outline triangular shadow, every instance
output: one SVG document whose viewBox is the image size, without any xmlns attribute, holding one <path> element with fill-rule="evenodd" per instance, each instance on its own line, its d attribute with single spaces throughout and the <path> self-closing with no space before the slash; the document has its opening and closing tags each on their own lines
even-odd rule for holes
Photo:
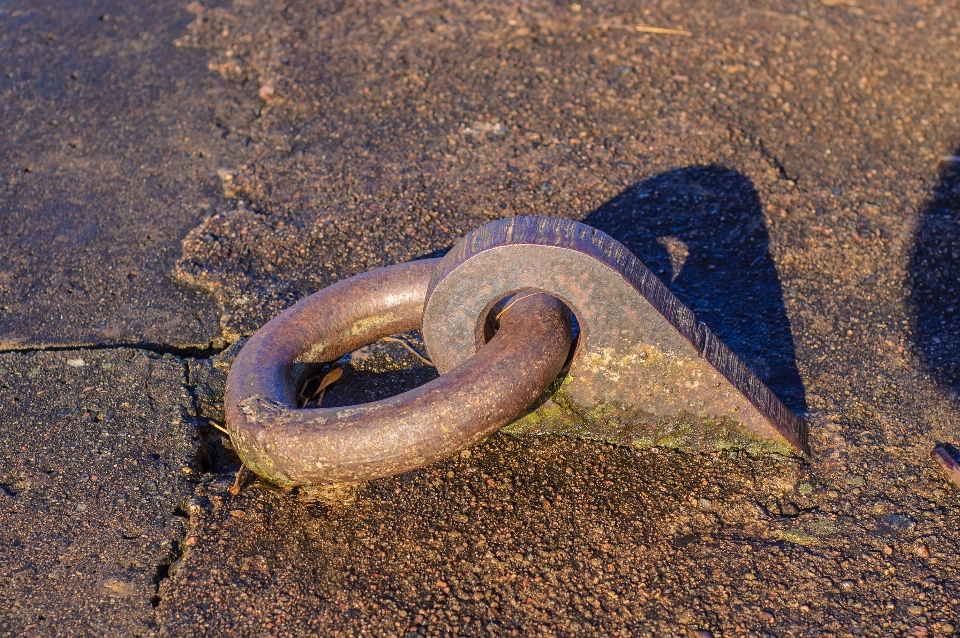
<svg viewBox="0 0 960 638">
<path fill-rule="evenodd" d="M 794 343 L 776 266 L 769 252 L 769 240 L 760 199 L 750 180 L 738 172 L 720 166 L 702 165 L 671 170 L 636 183 L 589 214 L 582 222 L 604 231 L 625 245 L 686 305 L 773 390 L 786 406 L 802 417 L 807 411 L 805 390 L 796 364 Z"/>
</svg>

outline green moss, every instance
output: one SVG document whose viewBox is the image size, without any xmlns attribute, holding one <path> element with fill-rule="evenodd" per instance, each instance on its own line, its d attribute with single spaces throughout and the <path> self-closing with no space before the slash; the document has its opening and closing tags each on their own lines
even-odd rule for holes
<svg viewBox="0 0 960 638">
<path fill-rule="evenodd" d="M 813 533 L 819 535 L 831 535 L 837 532 L 837 522 L 826 516 L 818 516 L 813 519 L 810 524 L 810 528 Z"/>
<path fill-rule="evenodd" d="M 796 528 L 793 528 L 782 531 L 782 539 L 787 542 L 794 544 L 807 546 L 816 544 L 818 540 L 817 537 L 806 533 Z"/>
<path fill-rule="evenodd" d="M 538 406 L 502 430 L 513 435 L 558 434 L 602 441 L 639 448 L 659 447 L 692 451 L 723 450 L 739 449 L 751 454 L 770 454 L 792 456 L 796 453 L 785 440 L 765 440 L 730 418 L 699 417 L 689 414 L 680 414 L 673 417 L 660 417 L 632 408 L 606 403 L 590 407 L 579 405 L 562 389 L 573 380 L 567 377 L 549 390 Z"/>
</svg>

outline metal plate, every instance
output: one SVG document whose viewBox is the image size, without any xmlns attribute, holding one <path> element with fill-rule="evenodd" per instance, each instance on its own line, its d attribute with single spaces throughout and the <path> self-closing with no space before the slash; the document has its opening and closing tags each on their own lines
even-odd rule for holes
<svg viewBox="0 0 960 638">
<path fill-rule="evenodd" d="M 423 337 L 430 355 L 441 374 L 471 357 L 488 336 L 487 317 L 497 301 L 521 289 L 538 289 L 560 298 L 573 312 L 580 326 L 579 340 L 567 374 L 537 409 L 510 427 L 519 432 L 559 432 L 639 446 L 664 446 L 700 449 L 733 448 L 789 454 L 809 453 L 807 425 L 781 403 L 779 399 L 625 247 L 605 233 L 580 223 L 544 217 L 518 217 L 492 222 L 466 235 L 438 264 L 429 287 L 423 318 Z"/>
</svg>

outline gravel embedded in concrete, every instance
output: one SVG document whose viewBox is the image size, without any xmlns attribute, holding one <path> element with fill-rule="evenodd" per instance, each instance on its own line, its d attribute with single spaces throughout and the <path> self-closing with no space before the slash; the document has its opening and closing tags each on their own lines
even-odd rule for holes
<svg viewBox="0 0 960 638">
<path fill-rule="evenodd" d="M 808 465 L 769 459 L 631 451 L 575 440 L 493 437 L 465 457 L 358 489 L 288 495 L 250 482 L 236 499 L 228 494 L 233 458 L 213 429 L 203 428 L 196 469 L 223 472 L 200 483 L 184 513 L 148 528 L 152 538 L 176 538 L 178 519 L 186 525 L 185 553 L 159 585 L 156 630 L 169 635 L 644 635 L 950 635 L 957 628 L 958 493 L 927 457 L 935 442 L 957 441 L 960 238 L 958 195 L 960 9 L 955 2 L 809 1 L 650 3 L 284 2 L 134 6 L 122 3 L 6 5 L 0 25 L 0 89 L 17 116 L 0 145 L 1 171 L 0 348 L 142 341 L 173 349 L 235 340 L 320 286 L 370 268 L 442 251 L 479 223 L 513 214 L 544 214 L 585 220 L 624 242 L 812 425 L 814 456 Z M 228 358 L 191 362 L 189 382 L 202 417 L 217 418 L 216 392 Z M 90 623 L 109 617 L 141 628 L 146 581 L 137 580 L 135 604 L 115 616 L 77 611 Z M 92 371 L 106 353 L 71 352 L 85 363 L 44 377 L 48 387 Z M 10 602 L 64 591 L 16 573 Z M 62 394 L 38 387 L 32 413 L 4 405 L 15 414 L 55 415 Z M 327 395 L 338 401 L 367 396 L 360 373 Z M 0 616 L 0 630 L 17 633 L 31 621 L 18 610 Z M 691 37 L 637 32 L 636 24 L 690 29 Z M 171 285 L 170 277 L 207 291 L 222 309 L 220 324 L 212 301 Z M 36 548 L 38 565 L 52 565 L 58 540 Z M 40 437 L 50 420 L 37 416 L 18 438 Z M 162 413 L 180 400 L 171 387 L 150 409 Z M 27 497 L 13 474 L 0 500 Z M 32 355 L 16 354 L 7 367 L 26 370 Z M 77 572 L 101 575 L 93 554 Z M 78 545 L 107 537 L 92 525 Z M 36 506 L 22 516 L 47 516 Z"/>
<path fill-rule="evenodd" d="M 253 482 L 235 498 L 228 493 L 229 479 L 207 482 L 194 493 L 185 554 L 171 579 L 163 582 L 158 616 L 164 635 L 373 636 L 418 632 L 424 636 L 529 635 L 679 636 L 698 629 L 720 635 L 807 635 L 813 630 L 844 636 L 856 628 L 866 635 L 900 634 L 918 625 L 945 636 L 960 611 L 960 585 L 954 559 L 960 547 L 957 513 L 960 499 L 932 466 L 906 472 L 875 468 L 866 472 L 817 470 L 796 462 L 725 454 L 687 455 L 665 451 L 645 452 L 553 437 L 518 439 L 498 434 L 466 454 L 432 467 L 362 486 L 345 504 L 320 500 L 306 490 L 293 495 Z"/>
<path fill-rule="evenodd" d="M 184 362 L 138 350 L 118 349 L 0 355 L 0 578 L 0 636 L 50 635 L 71 636 L 150 636 L 157 632 L 154 614 L 158 584 L 179 552 L 188 519 L 178 508 L 191 489 L 187 481 L 195 452 L 194 427 L 183 415 L 193 403 L 183 382 Z M 83 367 L 68 364 L 82 357 Z"/>
</svg>

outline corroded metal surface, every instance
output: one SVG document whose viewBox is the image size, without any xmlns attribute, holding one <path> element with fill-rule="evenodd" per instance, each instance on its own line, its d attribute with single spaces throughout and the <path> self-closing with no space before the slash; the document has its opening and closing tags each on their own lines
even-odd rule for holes
<svg viewBox="0 0 960 638">
<path fill-rule="evenodd" d="M 571 320 L 564 306 L 550 296 L 538 294 L 521 299 L 503 318 L 501 330 L 487 346 L 430 383 L 391 398 L 362 405 L 337 408 L 296 409 L 295 389 L 316 364 L 329 362 L 378 338 L 419 328 L 427 287 L 437 260 L 423 260 L 375 270 L 345 280 L 320 291 L 281 313 L 252 336 L 238 356 L 228 377 L 225 399 L 227 425 L 234 445 L 246 465 L 261 476 L 284 486 L 367 480 L 418 468 L 462 450 L 514 420 L 554 382 L 568 355 L 571 341 Z"/>
<path fill-rule="evenodd" d="M 940 443 L 932 450 L 930 454 L 933 459 L 942 469 L 949 479 L 953 482 L 956 487 L 960 488 L 960 462 L 958 462 L 959 455 L 956 449 L 953 445 L 945 443 Z"/>
<path fill-rule="evenodd" d="M 808 452 L 807 427 L 778 398 L 625 247 L 601 231 L 573 221 L 540 217 L 517 217 L 493 222 L 467 234 L 439 263 L 431 282 L 424 313 L 423 336 L 430 355 L 441 374 L 471 357 L 490 334 L 488 319 L 491 308 L 505 296 L 522 289 L 538 289 L 560 298 L 574 313 L 582 331 L 566 377 L 540 406 L 511 427 L 518 432 L 562 432 L 640 446 L 659 445 L 702 449 L 733 447 L 786 453 Z"/>
</svg>

